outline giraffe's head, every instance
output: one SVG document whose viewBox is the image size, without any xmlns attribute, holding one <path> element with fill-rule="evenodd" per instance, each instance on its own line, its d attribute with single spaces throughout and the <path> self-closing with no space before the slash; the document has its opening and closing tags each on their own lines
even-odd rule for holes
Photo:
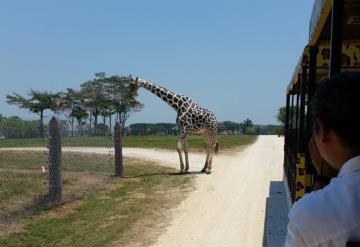
<svg viewBox="0 0 360 247">
<path fill-rule="evenodd" d="M 139 79 L 137 78 L 133 79 L 135 78 L 132 78 L 131 74 L 129 77 L 129 88 L 130 92 L 134 95 L 135 95 L 139 94 L 137 93 L 140 86 L 139 83 Z"/>
</svg>

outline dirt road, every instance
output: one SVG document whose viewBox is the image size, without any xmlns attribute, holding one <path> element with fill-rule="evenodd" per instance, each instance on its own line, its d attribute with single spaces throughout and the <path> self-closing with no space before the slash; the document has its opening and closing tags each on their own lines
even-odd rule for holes
<svg viewBox="0 0 360 247">
<path fill-rule="evenodd" d="M 170 224 L 164 231 L 153 246 L 170 247 L 217 247 L 230 246 L 253 247 L 262 246 L 266 204 L 266 199 L 268 195 L 270 181 L 277 181 L 282 180 L 283 139 L 276 136 L 259 136 L 256 143 L 237 153 L 225 153 L 217 155 L 214 159 L 213 168 L 213 173 L 209 175 L 202 174 L 196 175 L 196 188 L 177 208 L 173 209 Z M 155 160 L 162 164 L 179 168 L 178 156 L 176 151 L 157 150 L 132 148 L 124 148 L 122 153 L 126 156 Z M 199 172 L 203 166 L 205 159 L 205 154 L 198 154 L 190 153 L 190 172 Z M 103 148 L 63 148 L 63 151 L 99 153 L 109 153 L 109 149 Z"/>
<path fill-rule="evenodd" d="M 270 181 L 282 181 L 283 139 L 275 136 L 259 136 L 256 143 L 241 152 L 231 155 L 218 155 L 214 161 L 214 169 L 212 175 L 201 175 L 196 178 L 196 190 L 174 210 L 171 224 L 153 246 L 213 247 L 226 246 L 256 247 L 262 246 L 266 203 L 266 199 L 268 195 Z M 190 162 L 190 171 L 201 169 L 204 157 L 197 155 L 191 155 Z M 157 157 L 166 159 L 168 163 L 166 154 Z M 177 161 L 174 154 L 171 159 Z"/>
</svg>

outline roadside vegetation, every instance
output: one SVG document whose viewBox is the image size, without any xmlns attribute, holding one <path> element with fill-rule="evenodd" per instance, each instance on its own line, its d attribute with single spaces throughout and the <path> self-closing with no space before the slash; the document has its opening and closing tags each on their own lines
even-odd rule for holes
<svg viewBox="0 0 360 247">
<path fill-rule="evenodd" d="M 37 216 L 13 222 L 9 225 L 1 224 L 0 229 L 0 246 L 98 246 L 115 245 L 122 246 L 131 243 L 141 246 L 151 243 L 157 236 L 152 236 L 144 229 L 161 227 L 167 214 L 166 210 L 179 203 L 193 187 L 193 175 L 181 176 L 176 174 L 178 170 L 157 165 L 151 162 L 135 159 L 125 158 L 124 167 L 126 177 L 121 179 L 113 177 L 113 166 L 103 155 L 75 154 L 64 154 L 64 172 L 63 176 L 64 192 L 64 204 L 56 208 L 47 210 L 46 207 L 40 207 Z M 0 207 L 3 214 L 6 207 L 9 211 L 15 207 L 21 207 L 20 196 L 24 200 L 34 199 L 35 195 L 46 193 L 46 176 L 39 171 L 39 166 L 45 162 L 45 156 L 32 152 L 17 152 L 16 158 L 12 162 L 6 161 L 1 157 L 10 157 L 9 151 L 1 151 L 0 158 L 0 169 L 10 169 L 14 174 L 0 172 L 0 184 L 1 188 L 0 201 Z M 11 201 L 11 207 L 5 203 Z M 16 177 L 17 183 L 13 181 Z M 32 164 L 36 164 L 35 168 Z"/>
</svg>

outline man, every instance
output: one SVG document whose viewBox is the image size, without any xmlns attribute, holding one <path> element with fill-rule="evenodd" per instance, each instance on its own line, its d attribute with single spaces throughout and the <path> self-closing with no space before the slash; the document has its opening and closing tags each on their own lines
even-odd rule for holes
<svg viewBox="0 0 360 247">
<path fill-rule="evenodd" d="M 316 190 L 321 189 L 327 185 L 329 184 L 331 178 L 336 177 L 338 173 L 338 170 L 337 170 L 330 165 L 327 161 L 323 159 L 316 145 L 315 139 L 313 135 L 308 143 L 308 147 L 309 153 L 313 163 L 316 170 L 316 175 L 314 179 L 315 180 L 313 186 L 312 190 Z"/>
<path fill-rule="evenodd" d="M 317 91 L 311 105 L 314 128 L 313 136 L 319 152 L 324 160 L 337 171 L 338 175 L 324 188 L 305 195 L 304 197 L 294 204 L 289 214 L 288 232 L 285 243 L 285 247 L 316 247 L 320 246 L 345 247 L 349 241 L 360 241 L 360 120 L 360 73 L 342 73 L 324 81 Z"/>
</svg>

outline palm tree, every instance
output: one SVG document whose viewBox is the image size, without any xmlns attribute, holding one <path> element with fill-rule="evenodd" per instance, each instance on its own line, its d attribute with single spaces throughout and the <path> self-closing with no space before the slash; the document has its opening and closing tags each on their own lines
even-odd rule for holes
<svg viewBox="0 0 360 247">
<path fill-rule="evenodd" d="M 253 126 L 253 124 L 251 120 L 247 118 L 248 119 L 244 120 L 241 124 L 240 122 L 240 128 L 243 134 L 245 134 L 245 133 L 248 127 L 249 128 Z"/>
<path fill-rule="evenodd" d="M 78 134 L 81 136 L 83 135 L 82 132 L 83 134 L 82 128 L 83 124 L 83 120 L 87 118 L 89 114 L 87 112 L 83 107 L 79 105 L 74 107 L 71 113 L 71 116 L 77 119 L 78 123 L 78 130 L 80 130 Z"/>
<path fill-rule="evenodd" d="M 61 110 L 69 112 L 68 113 L 68 117 L 70 118 L 71 128 L 71 135 L 73 138 L 74 134 L 74 120 L 75 116 L 71 113 L 75 110 L 74 109 L 75 106 L 80 104 L 80 99 L 81 101 L 80 92 L 70 88 L 67 88 L 67 92 L 63 93 L 62 94 L 60 98 L 60 104 Z"/>
<path fill-rule="evenodd" d="M 95 78 L 94 80 L 90 80 L 80 85 L 81 89 L 80 88 L 80 93 L 82 96 L 86 107 L 92 115 L 90 117 L 94 116 L 94 132 L 95 136 L 97 133 L 97 129 L 98 116 L 106 98 L 106 93 L 104 89 L 104 87 L 105 73 L 100 72 L 95 74 Z"/>
</svg>

